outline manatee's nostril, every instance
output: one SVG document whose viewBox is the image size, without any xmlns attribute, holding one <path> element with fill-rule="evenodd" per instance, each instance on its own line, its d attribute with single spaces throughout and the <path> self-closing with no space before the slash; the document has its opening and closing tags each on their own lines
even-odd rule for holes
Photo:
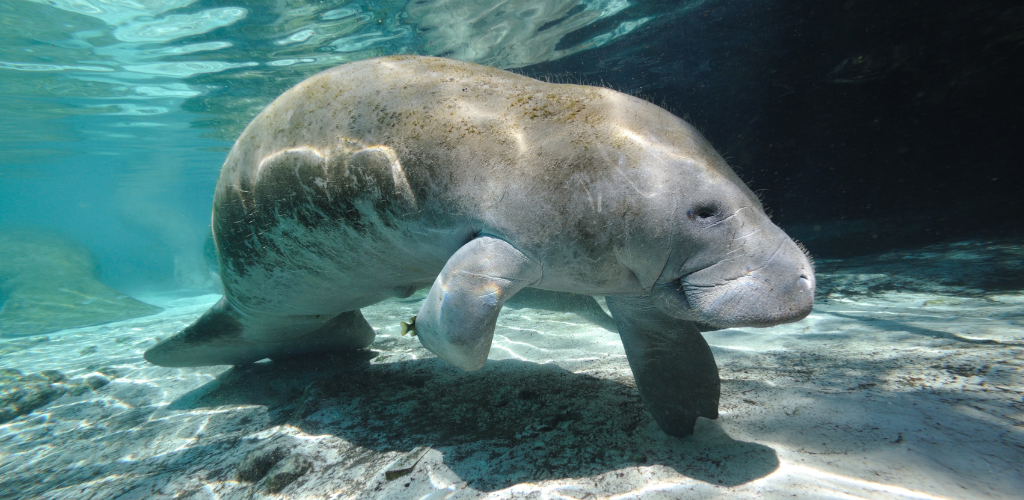
<svg viewBox="0 0 1024 500">
<path fill-rule="evenodd" d="M 800 278 L 799 279 L 799 284 L 808 290 L 809 290 L 813 287 L 812 282 L 810 278 L 805 274 L 801 274 Z"/>
</svg>

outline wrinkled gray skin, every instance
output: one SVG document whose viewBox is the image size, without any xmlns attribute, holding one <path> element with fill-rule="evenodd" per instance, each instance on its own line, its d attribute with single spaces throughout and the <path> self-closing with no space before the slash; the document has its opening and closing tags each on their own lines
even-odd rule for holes
<svg viewBox="0 0 1024 500">
<path fill-rule="evenodd" d="M 769 326 L 801 319 L 811 312 L 815 282 L 812 267 L 801 248 L 770 222 L 759 201 L 697 131 L 682 120 L 643 100 L 603 88 L 545 83 L 492 68 L 437 58 L 403 56 L 360 61 L 322 72 L 283 94 L 249 124 L 228 156 L 216 189 L 212 221 L 226 296 L 194 324 L 145 352 L 146 360 L 164 366 L 243 364 L 264 358 L 369 346 L 375 334 L 358 309 L 390 297 L 406 297 L 420 287 L 431 287 L 415 323 L 424 347 L 465 371 L 480 369 L 487 358 L 498 313 L 506 299 L 525 287 L 606 296 L 642 396 L 661 428 L 671 435 L 689 435 L 698 416 L 717 418 L 719 380 L 715 360 L 693 322 L 722 327 Z"/>
</svg>

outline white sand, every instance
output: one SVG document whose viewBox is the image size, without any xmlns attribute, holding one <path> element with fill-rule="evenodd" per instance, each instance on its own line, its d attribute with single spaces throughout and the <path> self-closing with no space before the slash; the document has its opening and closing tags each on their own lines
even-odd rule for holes
<svg viewBox="0 0 1024 500">
<path fill-rule="evenodd" d="M 1024 498 L 1024 292 L 1005 283 L 985 294 L 920 276 L 948 276 L 964 268 L 954 255 L 980 255 L 977 269 L 997 274 L 1020 261 L 986 262 L 986 247 L 953 245 L 879 258 L 818 263 L 823 298 L 804 322 L 767 329 L 730 329 L 705 334 L 715 353 L 723 381 L 720 419 L 700 419 L 694 437 L 673 439 L 659 431 L 640 403 L 617 334 L 594 323 L 595 314 L 509 307 L 501 315 L 489 364 L 478 373 L 462 373 L 438 361 L 413 338 L 398 336 L 398 323 L 417 312 L 423 292 L 410 299 L 387 301 L 363 311 L 379 334 L 373 354 L 330 359 L 263 362 L 244 368 L 167 369 L 148 365 L 140 355 L 155 339 L 181 330 L 219 297 L 139 297 L 167 309 L 151 317 L 51 334 L 46 342 L 0 341 L 0 346 L 25 347 L 0 356 L 1 365 L 28 373 L 55 368 L 74 378 L 99 370 L 111 377 L 111 384 L 79 396 L 64 396 L 49 405 L 0 426 L 0 498 L 482 498 Z M 238 480 L 238 469 L 250 452 L 276 447 L 295 458 L 305 472 L 275 495 L 268 492 L 271 478 L 282 478 L 284 460 L 256 483 Z"/>
</svg>

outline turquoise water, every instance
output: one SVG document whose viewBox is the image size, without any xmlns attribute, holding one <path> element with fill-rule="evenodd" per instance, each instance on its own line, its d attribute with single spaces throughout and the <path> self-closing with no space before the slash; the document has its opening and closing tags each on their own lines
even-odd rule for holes
<svg viewBox="0 0 1024 500">
<path fill-rule="evenodd" d="M 949 46 L 966 45 L 972 59 L 1018 46 L 1024 23 L 1020 8 L 1000 5 L 988 19 L 963 4 L 949 17 L 985 39 L 976 46 L 956 40 L 929 54 L 929 41 L 875 38 L 842 22 L 864 2 L 845 1 L 822 14 L 813 2 L 578 0 L 244 1 L 182 0 L 0 0 L 0 498 L 50 498 L 1017 498 L 1024 489 L 1024 251 L 1009 172 L 1017 168 L 1005 137 L 977 147 L 987 171 L 974 177 L 955 175 L 920 152 L 953 147 L 949 138 L 913 137 L 914 130 L 946 129 L 969 145 L 981 113 L 952 99 L 978 90 L 970 85 L 1013 65 L 1003 54 L 953 71 L 948 79 L 916 77 L 956 56 Z M 142 352 L 185 328 L 220 299 L 222 289 L 210 232 L 211 204 L 221 165 L 242 129 L 275 97 L 309 76 L 341 64 L 395 53 L 443 56 L 561 81 L 606 84 L 663 105 L 704 132 L 778 216 L 773 220 L 824 257 L 817 261 L 818 293 L 814 313 L 802 321 L 766 329 L 734 328 L 705 332 L 723 381 L 719 419 L 699 419 L 694 436 L 678 439 L 662 433 L 643 405 L 605 298 L 531 291 L 508 303 L 499 318 L 489 362 L 481 372 L 464 373 L 440 361 L 400 327 L 423 303 L 426 289 L 362 309 L 378 336 L 369 349 L 350 356 L 264 361 L 241 367 L 162 368 L 145 362 Z M 823 89 L 851 98 L 841 106 L 792 107 Z M 893 119 L 881 112 L 894 102 L 925 111 Z M 800 52 L 805 31 L 828 43 Z M 772 129 L 807 120 L 803 135 Z M 928 188 L 894 195 L 892 186 L 919 183 Z M 1015 125 L 993 119 L 991 127 L 1013 137 Z M 818 22 L 834 22 L 836 29 L 808 30 Z"/>
</svg>

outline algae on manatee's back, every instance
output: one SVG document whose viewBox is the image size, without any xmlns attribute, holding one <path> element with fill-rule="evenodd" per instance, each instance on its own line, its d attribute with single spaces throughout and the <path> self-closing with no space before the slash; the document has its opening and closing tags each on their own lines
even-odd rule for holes
<svg viewBox="0 0 1024 500">
<path fill-rule="evenodd" d="M 154 314 L 163 309 L 136 300 L 101 283 L 95 277 L 95 262 L 87 251 L 56 235 L 38 232 L 6 230 L 0 233 L 0 337 L 16 337 L 51 332 L 68 328 L 94 325 Z"/>
</svg>

